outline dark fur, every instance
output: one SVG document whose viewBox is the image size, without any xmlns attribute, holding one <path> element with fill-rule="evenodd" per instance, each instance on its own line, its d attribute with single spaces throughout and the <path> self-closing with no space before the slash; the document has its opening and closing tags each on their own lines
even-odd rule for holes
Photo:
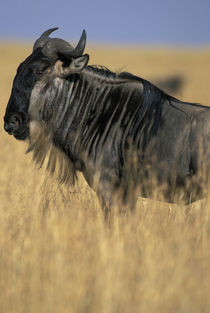
<svg viewBox="0 0 210 313">
<path fill-rule="evenodd" d="M 167 94 L 146 80 L 128 73 L 116 74 L 103 67 L 88 66 L 79 73 L 72 73 L 58 82 L 50 71 L 56 63 L 45 58 L 39 49 L 23 62 L 15 78 L 12 92 L 5 115 L 5 129 L 19 139 L 26 139 L 28 135 L 28 123 L 20 123 L 16 130 L 11 122 L 11 117 L 15 114 L 24 113 L 30 122 L 31 116 L 27 116 L 31 93 L 37 81 L 42 78 L 42 71 L 45 84 L 38 96 L 41 104 L 35 121 L 39 124 L 42 130 L 33 140 L 29 137 L 29 151 L 34 151 L 34 160 L 41 165 L 49 153 L 49 158 L 47 167 L 51 174 L 56 171 L 58 160 L 60 165 L 58 173 L 62 181 L 74 181 L 76 177 L 76 172 L 81 171 L 91 187 L 95 189 L 103 203 L 111 203 L 117 194 L 125 203 L 135 198 L 135 191 L 146 197 L 158 197 L 154 193 L 155 186 L 159 188 L 167 201 L 176 201 L 180 195 L 188 201 L 199 199 L 205 195 L 200 180 L 203 164 L 209 170 L 209 136 L 210 108 L 195 104 L 185 103 Z M 25 129 L 25 136 L 18 136 Z M 69 66 L 73 60 L 69 60 L 65 66 Z"/>
</svg>

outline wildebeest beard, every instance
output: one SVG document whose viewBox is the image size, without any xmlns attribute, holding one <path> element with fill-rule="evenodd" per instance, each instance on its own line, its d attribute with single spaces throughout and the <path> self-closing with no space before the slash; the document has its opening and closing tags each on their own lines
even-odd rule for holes
<svg viewBox="0 0 210 313">
<path fill-rule="evenodd" d="M 76 168 L 66 154 L 61 151 L 58 147 L 56 147 L 53 141 L 52 135 L 47 128 L 43 125 L 41 125 L 35 121 L 29 123 L 29 129 L 30 129 L 29 133 L 28 148 L 26 153 L 33 152 L 33 160 L 38 167 L 42 167 L 45 160 L 47 160 L 46 167 L 47 172 L 51 175 L 56 176 L 59 183 L 63 184 L 63 183 L 72 185 L 76 182 L 77 178 Z"/>
</svg>

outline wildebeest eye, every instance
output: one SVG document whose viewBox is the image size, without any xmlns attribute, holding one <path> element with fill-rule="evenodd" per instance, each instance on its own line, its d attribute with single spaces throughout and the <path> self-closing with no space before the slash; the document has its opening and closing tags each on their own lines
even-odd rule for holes
<svg viewBox="0 0 210 313">
<path fill-rule="evenodd" d="M 43 74 L 43 70 L 39 69 L 36 69 L 36 74 L 39 75 Z"/>
<path fill-rule="evenodd" d="M 47 68 L 49 66 L 44 66 L 42 67 L 36 68 L 35 71 L 37 75 L 42 75 Z"/>
</svg>

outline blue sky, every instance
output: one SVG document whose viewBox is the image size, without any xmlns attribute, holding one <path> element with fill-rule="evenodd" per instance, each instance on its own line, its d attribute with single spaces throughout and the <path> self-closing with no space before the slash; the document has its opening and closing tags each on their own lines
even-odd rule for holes
<svg viewBox="0 0 210 313">
<path fill-rule="evenodd" d="M 34 40 L 45 30 L 52 27 L 59 27 L 59 31 L 54 35 L 65 39 L 77 39 L 80 35 L 83 28 L 87 30 L 88 41 L 92 43 L 131 44 L 153 44 L 176 45 L 210 45 L 210 0 L 120 0 L 74 0 L 6 0 L 1 0 L 0 21 L 0 39 L 19 40 Z"/>
</svg>

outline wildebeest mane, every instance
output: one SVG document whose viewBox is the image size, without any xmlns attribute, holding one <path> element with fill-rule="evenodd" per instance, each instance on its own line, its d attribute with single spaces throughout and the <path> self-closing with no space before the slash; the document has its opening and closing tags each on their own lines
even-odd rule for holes
<svg viewBox="0 0 210 313">
<path fill-rule="evenodd" d="M 105 78 L 116 78 L 117 76 L 118 75 L 114 72 L 110 70 L 106 67 L 102 65 L 90 65 L 86 67 L 88 68 L 87 69 L 95 74 Z"/>
<path fill-rule="evenodd" d="M 146 80 L 128 73 L 115 73 L 104 67 L 92 66 L 88 66 L 88 69 L 92 74 L 100 77 L 112 85 L 112 95 L 116 94 L 113 102 L 112 100 L 108 101 L 104 104 L 105 108 L 102 108 L 103 104 L 100 97 L 98 98 L 98 102 L 93 105 L 103 113 L 96 118 L 96 116 L 93 131 L 87 130 L 88 135 L 84 136 L 85 149 L 89 146 L 90 152 L 94 146 L 98 146 L 95 153 L 97 156 L 99 147 L 104 147 L 100 142 L 102 136 L 105 144 L 107 138 L 115 136 L 120 127 L 123 131 L 120 147 L 122 167 L 125 161 L 129 138 L 131 139 L 134 146 L 139 152 L 143 153 L 152 136 L 157 134 L 158 129 L 160 125 L 162 113 L 162 107 L 165 100 L 173 100 L 180 101 L 173 97 L 170 96 L 160 89 Z M 141 83 L 143 87 L 143 94 L 140 93 L 141 88 L 139 83 Z M 138 96 L 139 101 L 135 101 Z"/>
<path fill-rule="evenodd" d="M 85 73 L 81 75 L 80 79 L 75 80 L 75 90 L 72 97 L 68 96 L 69 89 L 70 84 L 74 84 L 73 79 L 67 79 L 61 88 L 59 87 L 57 91 L 53 89 L 54 98 L 51 95 L 51 101 L 56 101 L 56 99 L 65 99 L 65 103 L 49 105 L 49 112 L 54 108 L 53 117 L 50 129 L 41 126 L 42 131 L 30 145 L 28 151 L 33 151 L 33 160 L 41 167 L 48 154 L 47 170 L 52 174 L 56 172 L 60 182 L 74 182 L 76 179 L 76 163 L 72 156 L 82 152 L 93 155 L 95 160 L 104 146 L 110 140 L 115 147 L 119 147 L 120 166 L 122 170 L 126 162 L 127 152 L 130 146 L 130 141 L 142 159 L 144 152 L 152 136 L 157 134 L 161 121 L 163 103 L 167 100 L 177 99 L 170 96 L 149 82 L 141 78 L 125 73 L 115 73 L 102 66 L 87 66 Z M 56 139 L 57 133 L 60 139 L 62 136 L 65 138 L 63 146 L 56 145 Z M 90 91 L 93 86 L 97 90 L 91 96 Z M 48 107 L 44 107 L 42 112 L 48 112 Z M 76 135 L 75 140 L 72 140 L 72 132 Z M 72 155 L 68 152 L 69 147 L 73 151 Z M 74 111 L 73 117 L 69 118 Z M 60 112 L 67 112 L 64 115 Z M 62 119 L 57 118 L 63 115 Z"/>
</svg>

